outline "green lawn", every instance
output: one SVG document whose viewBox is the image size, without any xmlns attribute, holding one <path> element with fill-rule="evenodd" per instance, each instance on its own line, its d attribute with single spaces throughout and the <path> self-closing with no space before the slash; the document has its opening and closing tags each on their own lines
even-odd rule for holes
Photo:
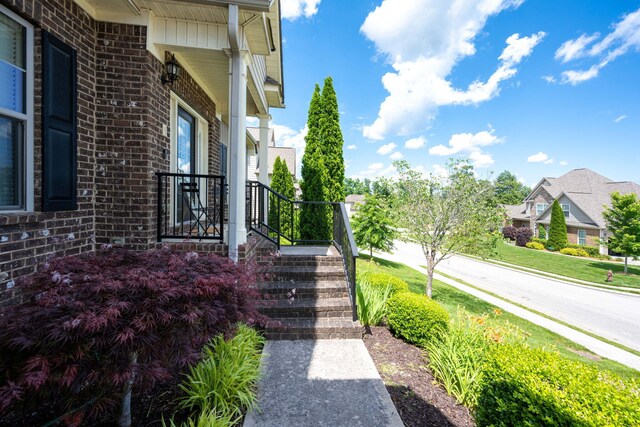
<svg viewBox="0 0 640 427">
<path fill-rule="evenodd" d="M 555 347 L 565 357 L 595 365 L 601 368 L 613 371 L 626 378 L 638 378 L 639 372 L 613 361 L 607 359 L 593 360 L 600 358 L 581 346 L 561 336 L 505 311 L 500 316 L 495 317 L 497 323 L 506 322 L 519 328 L 529 336 L 526 342 L 535 347 Z M 438 280 L 434 280 L 433 287 L 433 299 L 439 302 L 449 313 L 453 318 L 457 315 L 459 306 L 463 308 L 473 315 L 480 316 L 485 314 L 492 315 L 497 307 L 480 299 L 459 290 Z M 368 262 L 369 257 L 361 254 L 358 260 L 357 269 L 359 273 L 375 270 L 388 273 L 407 281 L 410 291 L 423 294 L 427 277 L 406 265 L 374 257 L 374 262 Z"/>
<path fill-rule="evenodd" d="M 629 265 L 627 276 L 623 272 L 624 267 L 623 263 L 601 261 L 589 258 L 583 258 L 564 256 L 552 253 L 514 246 L 506 243 L 499 243 L 497 260 L 520 266 L 531 268 L 545 272 L 561 275 L 571 278 L 583 280 L 605 285 L 609 285 L 625 287 L 640 288 L 640 267 Z M 611 269 L 615 275 L 612 283 L 606 283 L 606 272 Z"/>
</svg>

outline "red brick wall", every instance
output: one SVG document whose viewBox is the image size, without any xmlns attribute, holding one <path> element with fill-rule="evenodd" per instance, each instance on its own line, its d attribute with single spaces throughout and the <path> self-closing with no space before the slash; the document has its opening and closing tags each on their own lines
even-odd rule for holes
<svg viewBox="0 0 640 427">
<path fill-rule="evenodd" d="M 163 64 L 146 50 L 146 27 L 96 22 L 71 0 L 1 1 L 5 5 L 35 25 L 35 122 L 35 214 L 0 214 L 0 304 L 11 303 L 16 297 L 15 279 L 34 272 L 37 264 L 53 256 L 68 255 L 94 250 L 96 243 L 107 243 L 118 238 L 131 248 L 144 249 L 156 246 L 156 171 L 169 171 L 170 139 L 162 133 L 162 125 L 170 126 L 170 87 L 161 85 L 160 79 Z M 45 29 L 77 50 L 78 70 L 78 210 L 70 212 L 40 213 L 41 160 L 40 109 L 41 29 Z M 215 174 L 220 172 L 219 145 L 220 126 L 214 103 L 183 69 L 181 77 L 173 86 L 173 90 L 209 123 L 209 173 Z"/>
<path fill-rule="evenodd" d="M 600 234 L 599 230 L 595 229 L 586 229 L 586 246 L 592 246 L 596 247 L 599 246 L 599 238 Z M 573 244 L 578 244 L 578 228 L 569 226 L 567 230 L 568 243 Z"/>
<path fill-rule="evenodd" d="M 17 297 L 15 279 L 34 272 L 37 264 L 57 255 L 69 255 L 92 250 L 94 246 L 94 183 L 95 149 L 94 135 L 95 119 L 94 89 L 95 85 L 95 25 L 92 19 L 72 1 L 6 1 L 1 3 L 34 24 L 34 96 L 34 129 L 35 213 L 0 214 L 0 303 L 9 303 Z M 78 211 L 46 213 L 41 212 L 41 63 L 41 40 L 42 28 L 76 49 L 78 54 L 78 141 Z"/>
</svg>

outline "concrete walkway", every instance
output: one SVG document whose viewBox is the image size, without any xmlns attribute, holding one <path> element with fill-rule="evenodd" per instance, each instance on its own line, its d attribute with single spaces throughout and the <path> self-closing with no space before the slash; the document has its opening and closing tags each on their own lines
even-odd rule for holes
<svg viewBox="0 0 640 427">
<path fill-rule="evenodd" d="M 244 427 L 365 426 L 404 426 L 362 340 L 335 340 L 268 341 L 263 352 L 262 367 L 262 378 L 259 385 L 258 395 L 260 411 L 247 414 Z"/>
</svg>

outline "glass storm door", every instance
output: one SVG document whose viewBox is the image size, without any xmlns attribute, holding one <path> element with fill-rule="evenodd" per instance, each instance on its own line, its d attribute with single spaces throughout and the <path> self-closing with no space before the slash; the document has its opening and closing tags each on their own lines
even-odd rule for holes
<svg viewBox="0 0 640 427">
<path fill-rule="evenodd" d="M 194 117 L 182 108 L 178 106 L 177 129 L 177 172 L 187 174 L 196 174 L 196 122 Z M 178 182 L 177 194 L 179 202 L 176 203 L 177 211 L 177 217 L 183 222 L 190 220 L 189 199 L 190 194 L 183 194 L 181 183 L 186 183 L 191 182 L 196 183 L 198 179 L 186 177 L 179 177 Z"/>
</svg>

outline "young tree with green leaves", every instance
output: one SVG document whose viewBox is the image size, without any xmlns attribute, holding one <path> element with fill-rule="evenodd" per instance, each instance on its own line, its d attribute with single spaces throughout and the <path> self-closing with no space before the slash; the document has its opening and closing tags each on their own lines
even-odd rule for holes
<svg viewBox="0 0 640 427">
<path fill-rule="evenodd" d="M 553 201 L 552 209 L 547 244 L 547 248 L 553 248 L 553 250 L 558 251 L 566 247 L 568 243 L 566 223 L 564 213 L 557 199 Z"/>
<path fill-rule="evenodd" d="M 270 226 L 277 229 L 289 239 L 293 238 L 293 230 L 292 223 L 293 217 L 292 202 L 288 202 L 281 199 L 271 193 L 269 203 L 269 211 L 268 222 Z M 290 200 L 294 200 L 295 196 L 295 190 L 292 176 L 285 161 L 278 156 L 274 161 L 273 172 L 271 182 L 271 188 L 276 192 L 284 196 Z"/>
<path fill-rule="evenodd" d="M 520 204 L 530 192 L 530 188 L 520 183 L 515 175 L 506 170 L 499 174 L 495 181 L 494 188 L 497 202 L 501 204 L 514 205 Z"/>
<path fill-rule="evenodd" d="M 457 253 L 472 253 L 484 255 L 494 252 L 497 244 L 501 237 L 497 231 L 502 222 L 501 210 L 494 204 L 492 184 L 487 181 L 475 179 L 473 168 L 467 160 L 452 161 L 447 164 L 448 177 L 436 176 L 432 175 L 428 177 L 410 168 L 409 164 L 404 161 L 395 163 L 399 173 L 399 178 L 394 189 L 394 210 L 397 225 L 403 232 L 405 238 L 421 245 L 427 264 L 426 295 L 432 297 L 432 285 L 435 268 L 439 262 Z"/>
<path fill-rule="evenodd" d="M 369 249 L 371 257 L 370 262 L 373 257 L 372 253 L 374 249 L 380 251 L 387 252 L 393 249 L 393 243 L 397 233 L 394 228 L 390 213 L 388 209 L 379 198 L 373 195 L 366 195 L 364 204 L 360 206 L 357 212 L 353 215 L 352 220 L 353 233 L 356 244 L 360 247 Z"/>
<path fill-rule="evenodd" d="M 320 128 L 321 144 L 328 175 L 327 186 L 327 192 L 328 200 L 334 202 L 344 201 L 345 196 L 344 191 L 344 169 L 343 147 L 344 141 L 340 126 L 340 116 L 337 98 L 333 85 L 333 81 L 331 77 L 327 77 L 324 82 L 321 95 L 322 101 L 322 114 L 320 120 Z"/>
<path fill-rule="evenodd" d="M 614 251 L 623 254 L 625 258 L 624 273 L 628 273 L 627 258 L 630 256 L 640 256 L 640 202 L 634 193 L 622 195 L 618 192 L 611 193 L 611 206 L 606 208 L 603 213 L 610 235 L 608 241 L 601 242 Z"/>
</svg>

